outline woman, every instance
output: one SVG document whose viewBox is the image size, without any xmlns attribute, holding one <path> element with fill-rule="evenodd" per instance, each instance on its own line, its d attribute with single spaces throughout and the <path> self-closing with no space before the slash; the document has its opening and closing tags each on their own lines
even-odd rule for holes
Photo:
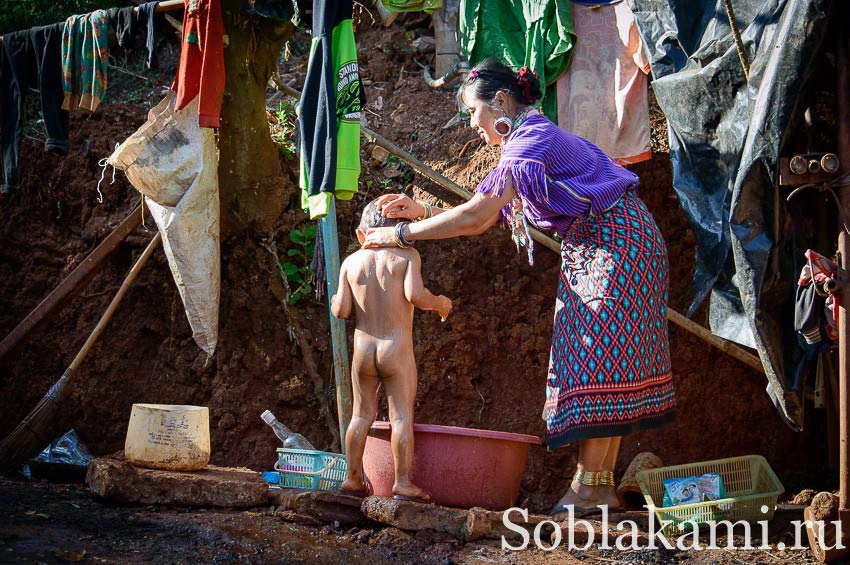
<svg viewBox="0 0 850 565">
<path fill-rule="evenodd" d="M 552 450 L 570 442 L 580 441 L 577 470 L 568 489 L 550 512 L 561 520 L 571 504 L 577 517 L 599 511 L 599 506 L 619 507 L 612 474 L 623 435 L 669 422 L 675 413 L 666 318 L 668 267 L 665 243 L 650 213 L 637 195 L 638 177 L 614 162 L 590 142 L 561 130 L 531 106 L 541 95 L 536 76 L 525 67 L 516 74 L 501 62 L 487 59 L 472 69 L 457 95 L 470 113 L 470 124 L 489 145 L 502 145 L 500 164 L 480 183 L 472 200 L 455 208 L 444 210 L 415 201 L 401 194 L 386 195 L 379 201 L 386 216 L 421 221 L 367 231 L 366 247 L 411 245 L 414 241 L 481 234 L 502 217 L 518 245 L 528 246 L 529 262 L 533 262 L 533 243 L 527 226 L 556 231 L 562 239 L 562 261 L 543 417 L 547 427 L 547 447 Z"/>
</svg>

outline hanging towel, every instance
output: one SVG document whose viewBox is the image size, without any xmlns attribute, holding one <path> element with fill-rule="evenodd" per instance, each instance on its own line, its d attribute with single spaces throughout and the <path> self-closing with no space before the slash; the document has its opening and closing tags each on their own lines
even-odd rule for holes
<svg viewBox="0 0 850 565">
<path fill-rule="evenodd" d="M 199 126 L 204 127 L 220 128 L 220 115 L 225 82 L 224 51 L 224 29 L 221 11 L 220 0 L 184 0 L 185 6 L 183 21 L 182 51 L 176 79 L 172 87 L 177 93 L 176 110 L 180 110 L 188 105 L 195 97 L 199 97 Z"/>
<path fill-rule="evenodd" d="M 299 124 L 302 143 L 300 186 L 302 190 L 302 206 L 309 211 L 311 219 L 325 217 L 334 194 L 341 200 L 350 200 L 357 191 L 360 171 L 360 114 L 364 99 L 357 60 L 352 23 L 352 0 L 315 0 L 313 4 L 313 37 L 307 74 L 299 108 Z"/>
<path fill-rule="evenodd" d="M 544 114 L 552 120 L 557 122 L 557 101 L 554 95 L 555 82 L 567 68 L 576 39 L 573 27 L 570 2 L 565 0 L 461 0 L 459 25 L 461 49 L 468 55 L 470 65 L 474 65 L 486 58 L 493 57 L 499 59 L 515 70 L 527 65 L 538 73 L 542 95 L 542 107 Z"/>
<path fill-rule="evenodd" d="M 589 7 L 576 2 L 572 8 L 573 24 L 580 40 L 573 52 L 569 70 L 557 81 L 558 125 L 569 132 L 589 140 L 622 164 L 632 164 L 651 158 L 647 75 L 650 69 L 632 12 L 626 1 L 610 5 Z"/>
<path fill-rule="evenodd" d="M 106 10 L 99 10 L 86 15 L 72 16 L 66 20 L 63 30 L 62 43 L 62 61 L 64 100 L 62 108 L 69 111 L 80 108 L 94 112 L 104 97 L 107 89 L 108 45 L 108 15 Z"/>
</svg>

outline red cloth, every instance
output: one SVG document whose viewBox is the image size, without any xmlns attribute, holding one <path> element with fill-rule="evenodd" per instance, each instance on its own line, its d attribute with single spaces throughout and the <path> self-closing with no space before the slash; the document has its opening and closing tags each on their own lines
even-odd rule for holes
<svg viewBox="0 0 850 565">
<path fill-rule="evenodd" d="M 199 126 L 217 128 L 220 124 L 220 114 L 225 83 L 224 50 L 224 29 L 221 11 L 220 0 L 184 0 L 185 6 L 183 24 L 182 50 L 177 75 L 171 88 L 177 92 L 176 111 L 181 109 L 199 95 Z"/>
</svg>

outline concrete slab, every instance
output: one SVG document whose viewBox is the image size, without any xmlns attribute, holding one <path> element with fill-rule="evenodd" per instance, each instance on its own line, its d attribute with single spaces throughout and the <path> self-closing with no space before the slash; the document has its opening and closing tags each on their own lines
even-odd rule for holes
<svg viewBox="0 0 850 565">
<path fill-rule="evenodd" d="M 124 459 L 112 457 L 94 459 L 87 468 L 86 483 L 94 495 L 103 499 L 126 503 L 203 507 L 225 507 L 244 508 L 268 505 L 268 485 L 262 478 L 261 474 L 245 468 L 228 468 L 209 465 L 206 469 L 194 472 L 182 472 L 155 470 L 135 467 Z"/>
</svg>

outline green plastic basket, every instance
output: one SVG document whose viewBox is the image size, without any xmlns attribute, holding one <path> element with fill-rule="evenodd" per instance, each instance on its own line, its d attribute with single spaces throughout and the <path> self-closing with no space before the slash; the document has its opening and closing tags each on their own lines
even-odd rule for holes
<svg viewBox="0 0 850 565">
<path fill-rule="evenodd" d="M 741 520 L 749 522 L 772 519 L 778 498 L 785 489 L 763 456 L 751 455 L 690 464 L 640 471 L 636 478 L 648 506 L 652 507 L 658 520 L 673 521 L 661 531 L 666 535 L 681 534 L 691 530 L 686 526 L 679 528 L 680 524 L 692 523 L 697 525 L 712 521 L 726 520 L 733 523 Z M 664 492 L 663 480 L 670 478 L 683 478 L 702 475 L 711 472 L 720 473 L 728 498 L 711 501 L 665 508 L 661 506 Z M 765 505 L 768 512 L 761 512 Z"/>
<path fill-rule="evenodd" d="M 278 448 L 278 460 L 274 465 L 274 469 L 280 472 L 280 487 L 294 489 L 318 490 L 332 492 L 338 491 L 347 474 L 347 463 L 344 455 L 320 451 Z"/>
</svg>

